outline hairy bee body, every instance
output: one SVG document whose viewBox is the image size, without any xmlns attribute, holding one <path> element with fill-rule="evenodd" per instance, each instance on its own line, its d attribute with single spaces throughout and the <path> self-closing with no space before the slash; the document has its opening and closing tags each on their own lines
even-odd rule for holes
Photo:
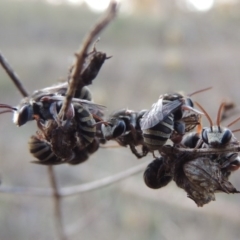
<svg viewBox="0 0 240 240">
<path fill-rule="evenodd" d="M 145 156 L 146 156 L 149 151 L 145 144 L 144 143 L 142 133 L 140 126 L 140 121 L 143 115 L 145 114 L 146 110 L 142 110 L 138 112 L 136 111 L 125 109 L 123 109 L 118 111 L 112 115 L 110 117 L 107 121 L 107 125 L 102 125 L 101 132 L 104 139 L 109 140 L 114 140 L 118 142 L 120 146 L 129 146 L 132 152 L 137 158 L 141 158 Z M 137 150 L 136 147 L 140 145 L 142 147 L 142 151 L 140 154 Z"/>
<path fill-rule="evenodd" d="M 77 102 L 72 103 L 68 112 L 69 118 L 65 120 L 63 126 L 59 126 L 57 115 L 62 106 L 63 100 L 55 101 L 51 101 L 47 99 L 47 100 L 36 102 L 34 107 L 38 106 L 37 112 L 39 117 L 38 124 L 41 131 L 40 137 L 31 138 L 29 142 L 29 148 L 31 153 L 43 164 L 58 164 L 66 162 L 72 164 L 76 164 L 88 159 L 89 154 L 87 149 L 84 149 L 96 141 L 95 140 L 96 131 L 95 120 L 88 107 L 88 105 L 83 105 Z M 87 87 L 84 87 L 80 93 L 79 97 L 85 98 L 82 100 L 91 100 L 91 94 Z M 66 84 L 61 84 L 57 90 L 57 94 L 65 95 L 67 89 Z M 40 99 L 47 96 L 36 92 Z M 47 92 L 54 92 L 54 88 L 47 88 Z M 40 152 L 36 147 L 36 143 L 42 147 Z M 41 155 L 43 151 L 45 155 Z M 53 107 L 55 108 L 53 112 Z"/>
<path fill-rule="evenodd" d="M 171 136 L 173 132 L 174 128 L 173 129 L 174 122 L 174 118 L 173 114 L 170 114 L 170 115 L 153 127 L 148 129 L 143 129 L 142 131 L 144 142 L 148 148 L 152 151 L 155 150 L 159 150 L 167 141 Z"/>
<path fill-rule="evenodd" d="M 38 158 L 39 163 L 48 165 L 49 163 L 52 164 L 52 165 L 61 163 L 62 160 L 53 153 L 50 143 L 44 139 L 41 139 L 36 136 L 31 136 L 28 143 L 30 152 L 37 160 Z"/>
<path fill-rule="evenodd" d="M 38 160 L 33 163 L 38 163 L 44 165 L 54 165 L 66 163 L 73 165 L 79 164 L 87 160 L 91 154 L 92 154 L 98 150 L 99 146 L 99 144 L 98 139 L 95 138 L 93 142 L 92 142 L 86 147 L 82 149 L 81 149 L 77 146 L 73 148 L 71 157 L 69 158 L 64 159 L 60 157 L 59 157 L 53 152 L 51 144 L 47 141 L 36 136 L 32 136 L 29 140 L 28 144 L 30 153 Z"/>
<path fill-rule="evenodd" d="M 217 151 L 218 147 L 220 149 L 226 148 L 233 146 L 239 145 L 238 141 L 236 139 L 233 135 L 229 141 L 230 142 L 224 142 L 224 144 L 221 143 L 221 138 L 218 138 L 219 142 L 214 141 L 214 145 L 204 142 L 200 134 L 196 132 L 192 132 L 185 135 L 181 143 L 184 146 L 188 148 L 194 149 L 195 148 L 201 149 L 206 148 L 212 148 L 216 149 L 215 153 L 211 154 L 208 154 L 208 158 L 212 161 L 218 163 L 221 168 L 222 174 L 227 178 L 232 174 L 230 173 L 238 169 L 240 165 L 240 158 L 237 152 L 230 153 L 218 153 Z M 214 135 L 218 135 L 220 129 L 216 128 L 212 128 L 217 130 Z M 194 151 L 192 155 L 195 155 Z"/>
<path fill-rule="evenodd" d="M 165 162 L 163 157 L 159 157 L 161 158 L 157 158 L 150 163 L 147 167 L 145 171 L 143 176 L 145 184 L 150 188 L 154 189 L 158 189 L 162 187 L 164 187 L 169 183 L 170 183 L 173 178 L 172 174 L 171 173 L 171 169 Z"/>
<path fill-rule="evenodd" d="M 146 114 L 142 117 L 141 123 L 141 127 L 143 134 L 144 141 L 148 148 L 153 151 L 156 150 L 160 150 L 161 148 L 167 141 L 169 139 L 175 144 L 180 143 L 185 133 L 195 128 L 200 122 L 200 116 L 202 113 L 195 109 L 192 101 L 190 97 L 185 97 L 178 93 L 163 94 L 159 99 Z M 204 89 L 197 92 L 200 92 L 207 89 Z"/>
<path fill-rule="evenodd" d="M 180 100 L 183 97 L 179 94 L 175 95 L 164 94 L 157 103 L 154 104 L 152 109 L 144 115 L 141 121 L 142 132 L 144 141 L 146 145 L 151 151 L 158 150 L 164 145 L 171 136 L 174 130 L 178 130 L 177 128 L 181 129 L 183 125 L 176 126 L 175 123 L 177 120 L 181 119 L 182 114 L 181 110 L 178 109 L 182 104 Z M 167 113 L 163 114 L 165 106 L 169 106 L 167 109 Z M 144 123 L 148 121 L 150 122 L 146 124 L 145 128 Z M 172 106 L 173 103 L 177 103 Z"/>
<path fill-rule="evenodd" d="M 193 157 L 187 156 L 188 160 L 181 164 L 177 164 L 176 170 L 174 175 L 174 179 L 178 186 L 182 188 L 187 192 L 189 197 L 195 201 L 198 206 L 202 206 L 211 201 L 215 200 L 214 192 L 220 191 L 228 193 L 240 193 L 228 180 L 231 173 L 240 167 L 240 158 L 237 152 L 218 153 L 218 149 L 227 149 L 232 146 L 239 146 L 239 143 L 229 128 L 220 126 L 222 104 L 219 109 L 218 113 L 217 124 L 213 126 L 212 120 L 206 112 L 205 113 L 210 123 L 210 127 L 206 127 L 202 129 L 201 133 L 195 132 L 186 134 L 181 143 L 184 146 L 188 148 L 196 148 L 200 149 L 205 148 L 210 148 L 214 149 L 214 152 L 198 158 L 193 150 Z M 204 112 L 205 110 L 200 106 Z"/>
<path fill-rule="evenodd" d="M 74 106 L 75 114 L 75 120 L 77 123 L 78 136 L 81 141 L 79 142 L 83 143 L 81 145 L 85 146 L 93 142 L 94 139 L 96 134 L 96 128 L 95 123 L 96 123 L 92 115 L 89 111 L 79 104 L 74 103 L 73 106 Z"/>
</svg>

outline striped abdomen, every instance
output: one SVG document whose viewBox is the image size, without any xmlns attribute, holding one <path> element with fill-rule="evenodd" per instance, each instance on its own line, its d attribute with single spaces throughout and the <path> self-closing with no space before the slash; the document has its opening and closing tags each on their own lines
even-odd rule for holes
<svg viewBox="0 0 240 240">
<path fill-rule="evenodd" d="M 96 128 L 95 123 L 96 123 L 91 113 L 85 108 L 81 105 L 76 103 L 74 103 L 75 114 L 76 116 L 75 117 L 77 122 L 77 126 L 78 130 L 77 137 L 79 137 L 80 141 L 82 146 L 86 146 L 93 142 L 94 139 L 96 134 Z"/>
<path fill-rule="evenodd" d="M 92 101 L 92 95 L 88 87 L 84 86 L 81 90 L 80 92 L 78 89 L 77 89 L 74 96 L 76 98 L 82 99 L 90 101 Z"/>
<path fill-rule="evenodd" d="M 145 184 L 150 188 L 155 189 L 157 189 L 166 186 L 172 179 L 173 178 L 169 171 L 167 167 L 164 163 L 164 161 L 163 157 L 159 157 L 161 158 L 157 158 L 150 163 L 147 167 L 145 171 L 143 176 Z"/>
<path fill-rule="evenodd" d="M 159 150 L 166 142 L 170 137 L 173 131 L 174 122 L 173 119 L 173 114 L 168 115 L 163 121 L 159 122 L 158 124 L 151 128 L 142 130 L 143 134 L 144 143 L 145 143 L 147 147 L 151 150 Z"/>
<path fill-rule="evenodd" d="M 56 156 L 52 151 L 50 143 L 45 140 L 39 139 L 39 138 L 35 136 L 31 136 L 31 137 L 28 143 L 29 145 L 29 150 L 32 155 L 40 161 L 35 163 L 37 163 L 49 165 L 50 164 L 52 165 L 61 163 L 61 159 Z"/>
</svg>

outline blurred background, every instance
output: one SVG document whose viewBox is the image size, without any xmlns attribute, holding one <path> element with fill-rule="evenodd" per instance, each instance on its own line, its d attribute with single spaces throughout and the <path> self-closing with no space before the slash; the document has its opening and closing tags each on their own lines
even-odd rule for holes
<svg viewBox="0 0 240 240">
<path fill-rule="evenodd" d="M 218 108 L 222 101 L 233 101 L 237 106 L 240 101 L 239 91 L 240 65 L 240 0 L 121 0 L 119 15 L 102 34 L 97 49 L 113 57 L 105 62 L 97 78 L 90 87 L 96 102 L 108 106 L 108 115 L 115 110 L 123 108 L 138 110 L 149 108 L 158 99 L 159 95 L 171 91 L 180 91 L 188 93 L 213 85 L 213 89 L 195 96 L 194 100 L 199 101 L 215 121 Z M 217 193 L 215 201 L 199 209 L 183 190 L 176 187 L 174 181 L 161 190 L 153 190 L 146 187 L 142 179 L 142 173 L 102 189 L 63 199 L 64 225 L 69 239 L 130 240 L 161 239 L 166 240 L 239 239 L 240 231 L 240 196 Z M 110 1 L 45 0 L 0 0 L 0 48 L 21 79 L 29 92 L 45 87 L 66 79 L 74 54 L 79 47 L 83 37 L 101 15 Z M 37 131 L 34 121 L 18 129 L 13 123 L 11 114 L 3 114 L 0 120 L 0 170 L 2 185 L 9 186 L 49 188 L 49 181 L 46 167 L 30 163 L 33 159 L 29 153 L 27 143 L 30 136 Z M 0 239 L 36 240 L 57 239 L 53 213 L 53 202 L 51 198 L 6 194 L 0 193 Z M 122 171 L 143 162 L 152 160 L 150 153 L 144 160 L 137 160 L 127 148 L 101 149 L 86 162 L 76 166 L 55 166 L 59 185 L 65 187 L 93 181 Z M 22 97 L 11 82 L 4 70 L 0 68 L 0 102 L 16 106 Z M 240 190 L 240 175 L 237 171 L 229 180 Z M 240 115 L 236 106 L 236 111 L 226 120 L 225 125 Z M 238 129 L 240 124 L 235 124 L 231 129 Z M 204 120 L 204 125 L 208 127 L 208 122 Z"/>
</svg>

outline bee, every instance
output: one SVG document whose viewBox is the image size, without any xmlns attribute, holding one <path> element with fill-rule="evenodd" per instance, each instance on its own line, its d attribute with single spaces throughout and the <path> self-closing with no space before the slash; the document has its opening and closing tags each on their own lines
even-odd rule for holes
<svg viewBox="0 0 240 240">
<path fill-rule="evenodd" d="M 142 130 L 141 132 L 140 124 L 140 120 L 147 110 L 143 110 L 139 111 L 139 112 L 127 109 L 123 109 L 118 111 L 112 115 L 110 117 L 106 122 L 106 124 L 102 124 L 101 129 L 102 137 L 107 140 L 113 140 L 117 141 L 120 146 L 129 146 L 132 152 L 137 158 L 141 158 L 147 155 L 148 151 L 149 152 L 143 141 Z M 140 153 L 137 151 L 136 146 L 139 146 L 140 144 L 142 148 L 142 152 Z"/>
<path fill-rule="evenodd" d="M 99 146 L 99 142 L 97 138 L 93 138 L 95 139 L 86 147 L 81 149 L 77 146 L 72 149 L 71 154 L 69 158 L 63 158 L 59 157 L 53 152 L 51 144 L 44 138 L 39 137 L 41 136 L 32 136 L 29 140 L 28 145 L 29 143 L 29 149 L 30 153 L 39 161 L 33 161 L 33 163 L 36 163 L 46 165 L 55 165 L 57 164 L 68 163 L 72 165 L 78 164 L 83 162 L 87 160 L 91 154 L 92 154 L 98 150 Z M 64 149 L 67 150 L 69 149 Z"/>
<path fill-rule="evenodd" d="M 143 176 L 145 184 L 150 188 L 154 189 L 158 189 L 162 187 L 164 187 L 172 181 L 173 177 L 172 173 L 171 172 L 171 168 L 167 163 L 163 157 L 161 155 L 161 157 L 154 159 L 147 167 L 145 171 Z"/>
<path fill-rule="evenodd" d="M 175 143 L 179 143 L 186 131 L 189 131 L 199 124 L 199 115 L 203 114 L 201 112 L 195 109 L 192 101 L 190 97 L 191 95 L 210 89 L 208 88 L 195 92 L 188 97 L 184 97 L 183 95 L 177 93 L 173 94 L 167 94 L 161 95 L 157 103 L 153 104 L 152 108 L 147 112 L 143 116 L 140 123 L 143 134 L 144 141 L 146 145 L 151 151 L 158 150 L 170 139 Z M 194 115 L 193 114 L 189 116 L 189 111 L 194 112 Z M 197 117 L 192 117 L 195 115 Z M 186 122 L 185 124 L 184 119 Z"/>
<path fill-rule="evenodd" d="M 240 118 L 238 118 L 231 123 L 226 127 L 220 126 L 221 114 L 224 104 L 221 104 L 218 110 L 216 125 L 215 127 L 207 112 L 198 104 L 197 104 L 208 119 L 210 123 L 210 127 L 206 128 L 202 128 L 201 123 L 196 130 L 198 131 L 186 133 L 183 138 L 180 145 L 193 150 L 193 152 L 181 152 L 176 153 L 172 152 L 167 154 L 163 151 L 161 151 L 161 157 L 150 163 L 144 173 L 144 181 L 147 186 L 154 189 L 160 188 L 166 186 L 173 179 L 178 186 L 187 192 L 188 197 L 192 199 L 198 206 L 202 206 L 210 202 L 215 200 L 215 193 L 220 191 L 227 193 L 240 193 L 228 180 L 231 173 L 239 168 L 240 164 L 240 158 L 237 152 L 218 153 L 218 149 L 228 148 L 230 146 L 240 146 L 229 127 L 238 121 Z M 211 148 L 215 150 L 213 154 L 198 155 L 193 149 L 203 149 L 204 148 Z M 180 146 L 178 145 L 172 147 L 175 148 Z"/>
<path fill-rule="evenodd" d="M 213 124 L 212 120 L 208 114 L 200 104 L 196 103 L 199 107 L 204 113 L 208 120 L 210 124 L 210 127 L 204 127 L 201 132 L 200 140 L 197 144 L 202 147 L 205 148 L 213 148 L 217 149 L 220 148 L 222 149 L 227 148 L 233 146 L 239 146 L 239 142 L 232 132 L 235 132 L 239 130 L 232 131 L 228 128 L 231 126 L 235 123 L 240 120 L 240 118 L 237 118 L 226 127 L 222 127 L 220 124 L 221 120 L 221 114 L 225 104 L 223 102 L 220 106 L 218 111 L 216 125 L 213 125 Z M 221 164 L 222 164 L 222 168 L 226 175 L 230 175 L 230 172 L 237 170 L 240 166 L 240 163 L 238 153 L 227 153 L 219 154 L 215 153 L 210 157 Z"/>
<path fill-rule="evenodd" d="M 13 112 L 13 121 L 17 126 L 21 126 L 25 124 L 29 121 L 35 120 L 39 120 L 44 121 L 52 119 L 57 119 L 57 113 L 61 107 L 63 99 L 63 97 L 66 92 L 66 83 L 58 85 L 52 87 L 35 91 L 31 96 L 22 99 L 17 107 L 14 107 L 7 104 L 0 104 L 0 108 L 6 109 L 0 113 Z M 91 99 L 91 94 L 88 88 L 84 87 L 81 92 L 79 96 L 87 97 L 87 99 L 80 99 L 74 98 L 72 102 L 76 101 L 86 106 L 90 106 L 89 107 L 92 111 L 96 105 L 92 103 L 89 99 Z M 69 107 L 70 115 L 72 114 L 71 111 L 72 106 Z M 102 111 L 102 106 L 98 110 Z"/>
<path fill-rule="evenodd" d="M 103 109 L 97 105 L 93 104 L 87 105 L 87 109 L 85 106 L 86 102 L 82 105 L 83 100 L 79 99 L 73 99 L 71 106 L 72 108 L 68 114 L 71 117 L 67 119 L 64 125 L 58 122 L 58 119 L 45 121 L 44 124 L 38 121 L 38 126 L 41 131 L 42 135 L 41 139 L 45 140 L 46 151 L 49 152 L 47 145 L 51 146 L 51 150 L 57 158 L 56 162 L 60 163 L 67 162 L 71 164 L 79 163 L 88 158 L 88 146 L 90 147 L 94 144 L 96 136 L 96 122 L 94 116 L 95 110 L 99 111 Z M 56 100 L 59 105 L 59 108 L 55 109 L 55 113 L 56 117 L 60 110 L 62 102 L 64 97 L 58 96 L 54 96 L 47 99 L 49 101 L 54 101 Z M 39 158 L 40 162 L 43 159 Z M 50 144 L 46 145 L 46 142 Z M 82 158 L 80 156 L 82 153 Z M 30 147 L 31 152 L 31 144 Z M 87 156 L 83 157 L 85 155 Z"/>
<path fill-rule="evenodd" d="M 62 106 L 67 89 L 68 83 L 61 83 L 61 84 L 35 91 L 31 96 L 23 99 L 17 108 L 6 104 L 0 104 L 0 107 L 7 109 L 2 112 L 13 112 L 13 121 L 17 126 L 21 126 L 32 120 L 36 120 L 38 128 L 41 132 L 41 136 L 39 139 L 35 136 L 35 142 L 41 143 L 41 147 L 45 148 L 45 152 L 49 153 L 50 162 L 59 162 L 59 159 L 72 159 L 74 154 L 77 150 L 72 150 L 77 145 L 81 150 L 93 142 L 96 134 L 96 127 L 95 125 L 99 115 L 103 116 L 104 106 L 90 102 L 91 98 L 91 94 L 88 88 L 84 87 L 78 96 L 86 99 L 73 98 L 64 120 L 58 118 L 58 113 Z M 52 159 L 52 155 L 56 155 L 57 159 Z M 40 161 L 43 158 L 39 155 L 37 155 Z M 34 142 L 32 137 L 29 142 Z M 31 146 L 29 151 L 32 152 Z"/>
<path fill-rule="evenodd" d="M 183 153 L 179 155 L 174 154 L 166 155 L 156 159 L 148 165 L 143 175 L 145 184 L 150 188 L 154 189 L 158 189 L 164 187 L 174 180 L 178 187 L 184 189 L 187 193 L 188 197 L 191 199 L 200 207 L 210 202 L 215 200 L 215 193 L 220 191 L 227 193 L 239 193 L 239 191 L 228 181 L 228 177 L 224 173 L 220 164 L 207 156 L 194 157 L 187 153 Z"/>
<path fill-rule="evenodd" d="M 13 112 L 13 121 L 17 126 L 21 126 L 32 120 L 38 120 L 40 119 L 44 121 L 51 119 L 57 120 L 56 112 L 56 108 L 62 107 L 61 106 L 63 98 L 57 102 L 56 99 L 54 101 L 50 101 L 46 100 L 54 96 L 55 97 L 65 96 L 67 92 L 68 86 L 68 82 L 64 82 L 56 85 L 39 90 L 35 91 L 32 95 L 23 99 L 17 107 L 14 107 L 7 104 L 0 104 L 0 108 L 6 109 L 0 113 Z M 74 103 L 74 99 L 85 99 L 83 100 L 77 100 L 80 101 L 82 105 L 95 105 L 89 101 L 93 100 L 92 99 L 91 94 L 86 85 L 90 85 L 96 77 L 102 66 L 105 60 L 110 58 L 104 53 L 97 51 L 95 47 L 95 43 L 92 51 L 85 56 L 83 67 L 79 75 L 81 79 L 80 85 L 76 86 L 76 89 L 73 101 Z M 101 109 L 97 110 L 96 109 L 91 113 L 99 115 L 103 116 Z M 70 69 L 69 80 L 73 70 L 75 66 L 74 64 Z M 73 110 L 69 109 L 70 115 L 72 114 Z M 70 108 L 73 109 L 71 105 Z M 92 110 L 94 109 L 92 106 Z"/>
<path fill-rule="evenodd" d="M 222 109 L 224 109 L 224 103 L 220 105 L 217 116 L 216 126 L 214 125 L 208 113 L 197 103 L 198 107 L 202 110 L 209 121 L 211 127 L 204 127 L 201 131 L 189 133 L 184 136 L 181 144 L 187 148 L 199 149 L 206 148 L 216 149 L 215 150 L 214 154 L 210 154 L 203 156 L 197 156 L 193 151 L 193 155 L 188 156 L 183 158 L 183 162 L 177 161 L 175 165 L 174 180 L 179 187 L 184 189 L 188 194 L 189 197 L 195 201 L 198 206 L 203 206 L 211 201 L 215 200 L 214 192 L 220 191 L 228 193 L 240 193 L 228 180 L 232 172 L 237 170 L 240 166 L 240 158 L 237 152 L 218 153 L 217 149 L 224 149 L 233 146 L 239 146 L 239 143 L 233 134 L 233 132 L 228 128 L 240 119 L 239 117 L 226 127 L 220 126 Z"/>
<path fill-rule="evenodd" d="M 96 145 L 96 122 L 91 113 L 85 108 L 81 104 L 73 103 L 74 112 L 75 116 L 71 120 L 66 127 L 59 126 L 57 122 L 53 120 L 47 121 L 46 125 L 41 126 L 41 130 L 46 148 L 46 150 L 50 155 L 54 154 L 55 158 L 54 161 L 50 160 L 45 162 L 40 158 L 38 158 L 42 164 L 56 164 L 62 163 L 77 164 L 82 162 L 88 159 L 89 155 L 94 151 L 90 152 L 91 148 Z M 30 153 L 33 147 L 30 143 Z M 98 148 L 99 145 L 97 141 L 97 146 L 95 152 Z M 47 149 L 49 149 L 49 144 L 51 147 L 51 151 Z M 38 156 L 32 154 L 36 157 Z"/>
</svg>

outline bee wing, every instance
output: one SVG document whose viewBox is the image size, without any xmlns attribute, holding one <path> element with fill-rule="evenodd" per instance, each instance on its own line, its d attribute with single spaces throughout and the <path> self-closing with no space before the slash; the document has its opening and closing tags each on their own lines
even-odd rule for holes
<svg viewBox="0 0 240 240">
<path fill-rule="evenodd" d="M 89 110 L 91 114 L 95 114 L 99 116 L 99 115 L 103 115 L 103 113 L 106 109 L 106 107 L 102 105 L 94 103 L 90 101 L 82 99 L 76 98 L 72 98 L 72 102 L 75 103 L 79 103 Z M 49 96 L 42 98 L 45 99 L 55 101 L 64 101 L 65 97 L 66 96 L 55 95 L 53 96 Z"/>
<path fill-rule="evenodd" d="M 63 82 L 65 83 L 61 83 L 45 88 L 38 91 L 40 91 L 50 93 L 57 93 L 61 95 L 63 94 L 63 96 L 66 92 L 68 88 L 68 84 L 69 86 L 68 82 Z"/>
<path fill-rule="evenodd" d="M 46 96 L 61 95 L 66 95 L 67 90 L 68 86 L 68 82 L 63 82 L 65 83 L 62 83 L 38 90 L 33 92 L 32 96 L 31 94 L 31 99 L 36 100 L 34 101 L 39 101 L 42 97 Z"/>
<path fill-rule="evenodd" d="M 74 99 L 73 97 L 72 102 L 76 102 L 81 104 L 85 107 L 90 111 L 90 113 L 98 115 L 99 112 L 103 114 L 103 112 L 106 110 L 106 106 L 99 104 L 97 104 L 87 100 L 75 98 Z"/>
<path fill-rule="evenodd" d="M 163 100 L 164 99 L 160 98 L 157 103 L 153 104 L 152 108 L 149 111 L 144 114 L 142 118 L 140 123 L 141 127 L 142 130 L 147 129 L 148 129 L 155 126 L 157 124 L 162 121 L 170 114 L 180 106 L 182 105 L 182 102 L 180 100 L 176 100 L 163 104 Z"/>
</svg>

